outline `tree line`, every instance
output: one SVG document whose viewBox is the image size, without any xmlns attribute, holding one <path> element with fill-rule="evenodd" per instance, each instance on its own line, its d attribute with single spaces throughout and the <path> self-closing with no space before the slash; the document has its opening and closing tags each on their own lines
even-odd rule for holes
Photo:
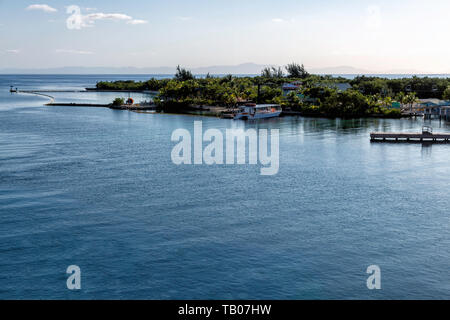
<svg viewBox="0 0 450 320">
<path fill-rule="evenodd" d="M 340 77 L 311 75 L 302 64 L 292 63 L 283 68 L 268 67 L 263 69 L 260 76 L 250 77 L 239 77 L 230 75 L 218 77 L 209 74 L 204 77 L 195 77 L 190 70 L 178 66 L 176 73 L 172 79 L 152 79 L 140 82 L 130 81 L 99 82 L 96 87 L 101 90 L 150 90 L 160 92 L 154 101 L 163 110 L 168 112 L 185 110 L 193 106 L 213 106 L 232 107 L 244 102 L 273 103 L 280 104 L 284 109 L 297 111 L 303 114 L 331 117 L 361 117 L 375 114 L 396 117 L 401 115 L 401 110 L 391 108 L 393 102 L 401 103 L 404 108 L 412 108 L 413 103 L 419 98 L 427 98 L 450 99 L 450 78 L 415 77 L 411 78 L 394 79 L 360 76 L 350 80 Z M 294 83 L 299 86 L 298 91 L 283 95 L 282 87 L 283 83 Z M 345 91 L 339 91 L 334 85 L 345 82 L 350 84 L 351 88 Z"/>
</svg>

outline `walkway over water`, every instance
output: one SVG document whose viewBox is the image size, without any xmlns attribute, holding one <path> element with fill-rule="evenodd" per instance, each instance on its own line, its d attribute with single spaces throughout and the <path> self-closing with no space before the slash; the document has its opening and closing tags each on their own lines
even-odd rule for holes
<svg viewBox="0 0 450 320">
<path fill-rule="evenodd" d="M 43 93 L 75 93 L 86 92 L 86 90 L 52 90 L 48 89 L 42 90 L 24 90 L 20 89 L 20 90 L 16 88 L 16 89 L 11 88 L 10 91 L 12 93 L 28 93 L 32 94 Z"/>
<path fill-rule="evenodd" d="M 386 133 L 370 133 L 371 141 L 376 142 L 376 141 L 381 142 L 443 142 L 448 143 L 450 139 L 450 133 L 446 134 L 442 134 L 436 133 L 437 134 L 429 133 L 391 133 L 386 132 Z"/>
</svg>

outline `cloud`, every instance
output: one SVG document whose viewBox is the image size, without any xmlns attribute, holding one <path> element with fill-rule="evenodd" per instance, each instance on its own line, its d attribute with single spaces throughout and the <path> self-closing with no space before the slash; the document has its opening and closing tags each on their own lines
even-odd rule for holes
<svg viewBox="0 0 450 320">
<path fill-rule="evenodd" d="M 146 24 L 149 22 L 145 20 L 134 19 L 132 20 L 127 22 L 127 24 L 136 25 L 142 24 Z"/>
<path fill-rule="evenodd" d="M 57 48 L 56 53 L 71 54 L 89 55 L 94 54 L 93 52 L 89 51 L 85 51 L 69 49 L 58 49 Z"/>
<path fill-rule="evenodd" d="M 49 13 L 53 13 L 58 11 L 58 10 L 46 4 L 32 4 L 34 5 L 30 5 L 25 9 L 28 10 L 38 10 L 43 11 Z"/>
<path fill-rule="evenodd" d="M 21 52 L 21 50 L 17 49 L 7 49 L 9 50 L 4 50 L 8 53 L 13 54 L 17 54 Z"/>
<path fill-rule="evenodd" d="M 127 24 L 134 25 L 138 25 L 148 23 L 148 21 L 139 19 L 135 19 L 127 14 L 121 13 L 104 13 L 100 12 L 87 14 L 82 14 L 80 7 L 74 5 L 67 8 L 67 13 L 71 14 L 66 21 L 67 27 L 70 29 L 79 29 L 87 27 L 93 27 L 96 21 L 108 20 L 111 21 L 126 21 Z M 89 8 L 90 10 L 94 10 L 94 8 Z"/>
<path fill-rule="evenodd" d="M 130 20 L 133 18 L 130 16 L 125 14 L 117 13 L 93 13 L 84 16 L 87 22 L 93 22 L 97 20 Z"/>
<path fill-rule="evenodd" d="M 284 21 L 284 19 L 278 18 L 274 18 L 273 17 L 272 22 L 277 23 L 285 22 Z"/>
</svg>

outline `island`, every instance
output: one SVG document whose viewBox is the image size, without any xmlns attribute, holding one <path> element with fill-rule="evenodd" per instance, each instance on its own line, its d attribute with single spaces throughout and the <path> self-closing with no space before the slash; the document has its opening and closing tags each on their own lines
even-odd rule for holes
<svg viewBox="0 0 450 320">
<path fill-rule="evenodd" d="M 89 90 L 106 91 L 151 92 L 155 93 L 154 103 L 156 111 L 170 113 L 189 113 L 222 116 L 234 110 L 241 105 L 252 102 L 260 104 L 277 104 L 283 107 L 283 115 L 297 115 L 336 118 L 350 118 L 373 117 L 397 118 L 414 115 L 413 105 L 421 99 L 431 99 L 450 100 L 450 78 L 428 77 L 419 77 L 392 79 L 374 76 L 358 76 L 351 80 L 346 78 L 327 75 L 311 75 L 302 64 L 292 63 L 283 68 L 266 68 L 256 77 L 228 75 L 224 76 L 213 76 L 209 74 L 204 77 L 195 77 L 190 71 L 178 66 L 175 76 L 171 79 L 151 79 L 141 82 L 130 81 L 98 82 L 95 88 Z"/>
</svg>

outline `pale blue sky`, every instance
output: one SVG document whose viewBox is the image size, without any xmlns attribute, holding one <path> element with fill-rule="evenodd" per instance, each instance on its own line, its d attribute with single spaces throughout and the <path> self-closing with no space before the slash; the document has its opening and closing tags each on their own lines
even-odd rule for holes
<svg viewBox="0 0 450 320">
<path fill-rule="evenodd" d="M 148 67 L 181 65 L 192 67 L 215 65 L 232 65 L 248 62 L 281 65 L 294 61 L 300 62 L 311 68 L 347 65 L 382 72 L 398 69 L 411 69 L 439 73 L 450 72 L 450 44 L 447 39 L 450 28 L 450 0 L 419 1 L 415 0 L 370 1 L 358 0 L 318 0 L 314 1 L 290 0 L 212 0 L 118 1 L 42 0 L 34 1 L 12 0 L 0 0 L 0 68 L 16 67 L 112 66 L 121 67 L 125 66 Z M 71 16 L 65 11 L 70 4 L 81 7 L 81 29 L 68 29 L 66 20 Z"/>
</svg>

